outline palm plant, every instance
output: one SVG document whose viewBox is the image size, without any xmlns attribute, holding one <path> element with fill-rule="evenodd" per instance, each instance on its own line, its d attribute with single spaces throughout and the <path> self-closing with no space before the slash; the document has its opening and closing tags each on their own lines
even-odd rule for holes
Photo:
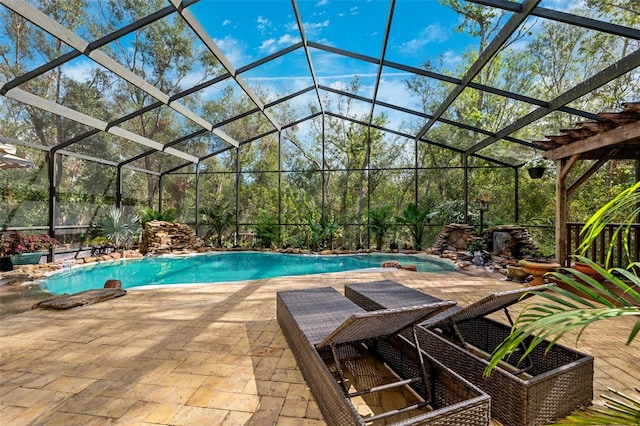
<svg viewBox="0 0 640 426">
<path fill-rule="evenodd" d="M 174 209 L 169 209 L 162 211 L 158 211 L 151 208 L 144 208 L 141 213 L 140 217 L 140 221 L 143 227 L 145 223 L 154 220 L 163 221 L 171 223 L 176 221 L 176 213 Z"/>
<path fill-rule="evenodd" d="M 315 223 L 309 220 L 309 227 L 311 232 L 310 237 L 310 245 L 311 249 L 316 251 L 328 246 L 333 249 L 333 239 L 335 235 L 341 227 L 337 223 L 330 222 L 323 218 L 321 218 L 319 222 Z"/>
<path fill-rule="evenodd" d="M 485 373 L 490 374 L 500 361 L 510 354 L 530 336 L 534 336 L 521 359 L 523 359 L 538 345 L 548 340 L 548 346 L 555 344 L 562 336 L 573 330 L 578 330 L 578 340 L 587 327 L 595 322 L 616 317 L 628 316 L 639 317 L 630 331 L 626 344 L 630 345 L 640 331 L 640 293 L 635 289 L 640 288 L 639 263 L 632 262 L 627 268 L 613 268 L 608 270 L 583 256 L 575 256 L 578 260 L 590 266 L 624 295 L 623 297 L 606 287 L 594 278 L 571 268 L 564 268 L 565 273 L 557 272 L 551 274 L 558 280 L 575 291 L 571 292 L 559 287 L 553 287 L 542 293 L 534 292 L 544 300 L 529 305 L 523 310 L 515 322 L 510 335 L 494 352 Z M 640 182 L 625 190 L 595 213 L 587 222 L 583 231 L 585 238 L 580 248 L 583 255 L 608 222 L 615 218 L 624 217 L 626 221 L 619 226 L 615 234 L 622 233 L 627 256 L 630 260 L 629 247 L 630 226 L 635 220 L 639 208 L 637 203 L 640 199 Z M 638 425 L 640 421 L 640 397 L 633 398 L 614 391 L 618 398 L 603 396 L 605 407 L 593 407 L 577 412 L 563 420 L 559 424 L 602 425 Z"/>
<path fill-rule="evenodd" d="M 106 214 L 100 222 L 98 226 L 98 231 L 99 235 L 106 237 L 116 250 L 120 249 L 121 258 L 124 258 L 124 250 L 132 244 L 137 237 L 140 230 L 139 216 L 137 214 L 125 215 L 122 210 L 113 206 L 108 209 Z"/>
<path fill-rule="evenodd" d="M 414 241 L 414 243 L 416 250 L 422 250 L 422 241 L 424 232 L 428 218 L 429 213 L 426 210 L 422 211 L 413 203 L 409 203 L 401 216 L 395 218 L 397 223 L 408 226 Z"/>
<path fill-rule="evenodd" d="M 376 244 L 376 250 L 381 250 L 384 238 L 391 226 L 389 219 L 391 215 L 391 206 L 385 205 L 369 211 L 369 227 L 374 237 Z"/>
<path fill-rule="evenodd" d="M 581 233 L 584 239 L 580 247 L 581 252 L 584 253 L 590 248 L 591 244 L 603 231 L 606 225 L 611 222 L 618 221 L 623 224 L 617 227 L 610 238 L 612 242 L 617 239 L 618 235 L 622 233 L 623 239 L 624 254 L 627 258 L 628 262 L 632 262 L 629 246 L 629 236 L 631 231 L 631 227 L 640 213 L 640 181 L 634 185 L 622 191 L 592 216 L 586 223 Z M 608 265 L 611 257 L 614 246 L 610 245 L 607 253 L 605 265 Z"/>
<path fill-rule="evenodd" d="M 210 207 L 204 207 L 200 208 L 200 214 L 205 216 L 205 221 L 204 223 L 208 228 L 207 232 L 204 237 L 205 240 L 209 240 L 215 233 L 217 246 L 222 247 L 222 238 L 225 231 L 233 224 L 235 216 L 234 212 L 230 210 L 228 204 L 216 204 Z"/>
</svg>

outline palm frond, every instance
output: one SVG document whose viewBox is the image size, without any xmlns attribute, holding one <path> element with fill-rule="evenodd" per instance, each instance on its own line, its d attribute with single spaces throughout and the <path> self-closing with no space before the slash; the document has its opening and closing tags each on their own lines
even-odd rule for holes
<svg viewBox="0 0 640 426">
<path fill-rule="evenodd" d="M 578 271 L 568 268 L 564 269 L 565 273 L 556 272 L 552 274 L 557 280 L 573 288 L 575 292 L 569 291 L 559 287 L 552 287 L 543 292 L 531 292 L 544 300 L 526 306 L 516 320 L 508 337 L 493 353 L 489 365 L 484 373 L 488 376 L 501 360 L 509 356 L 524 343 L 528 346 L 522 355 L 520 361 L 524 360 L 534 348 L 547 341 L 547 349 L 568 333 L 577 329 L 576 342 L 580 338 L 587 327 L 596 322 L 611 318 L 626 316 L 639 317 L 627 340 L 627 344 L 631 343 L 640 331 L 640 294 L 632 287 L 640 282 L 640 278 L 619 267 L 608 271 L 587 259 L 579 257 L 581 261 L 590 265 L 622 292 L 627 298 L 621 297 L 598 281 Z M 630 280 L 626 283 L 620 276 Z"/>
<path fill-rule="evenodd" d="M 638 397 L 630 397 L 609 387 L 609 391 L 615 395 L 614 397 L 607 395 L 602 396 L 606 406 L 593 406 L 576 412 L 562 420 L 557 421 L 556 424 L 560 424 L 589 425 L 593 426 L 610 425 L 636 425 L 640 424 L 640 390 L 636 389 L 639 395 Z"/>
<path fill-rule="evenodd" d="M 609 223 L 618 222 L 623 223 L 615 229 L 614 234 L 611 238 L 614 240 L 621 234 L 625 237 L 629 235 L 631 224 L 635 223 L 635 219 L 640 213 L 640 181 L 636 184 L 620 192 L 617 196 L 607 203 L 588 219 L 581 232 L 582 238 L 582 242 L 579 248 L 580 253 L 584 255 L 590 247 L 592 242 L 598 237 Z M 632 259 L 628 244 L 628 238 L 623 238 L 624 253 L 630 261 Z M 612 255 L 613 245 L 611 245 L 606 256 L 606 264 L 608 264 Z"/>
</svg>

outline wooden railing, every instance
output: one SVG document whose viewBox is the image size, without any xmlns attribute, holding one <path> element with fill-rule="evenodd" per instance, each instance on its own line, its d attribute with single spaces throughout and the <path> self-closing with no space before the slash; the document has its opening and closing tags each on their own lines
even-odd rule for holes
<svg viewBox="0 0 640 426">
<path fill-rule="evenodd" d="M 627 241 L 629 254 L 627 255 L 622 230 L 615 235 L 615 230 L 622 224 L 610 223 L 605 227 L 600 235 L 595 239 L 586 253 L 585 256 L 597 263 L 604 265 L 609 268 L 614 267 L 620 267 L 625 268 L 631 262 L 637 262 L 640 258 L 640 224 L 636 223 L 631 225 Z M 567 252 L 569 256 L 579 254 L 578 249 L 582 241 L 580 233 L 585 223 L 571 222 L 567 224 Z M 613 247 L 609 261 L 607 265 L 605 264 L 609 248 Z M 567 259 L 565 265 L 570 265 L 571 259 Z"/>
</svg>

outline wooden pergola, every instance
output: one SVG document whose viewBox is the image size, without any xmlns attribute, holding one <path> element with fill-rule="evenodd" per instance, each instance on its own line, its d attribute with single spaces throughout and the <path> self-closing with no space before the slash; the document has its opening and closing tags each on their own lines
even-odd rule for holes
<svg viewBox="0 0 640 426">
<path fill-rule="evenodd" d="M 622 104 L 624 110 L 620 112 L 603 112 L 598 114 L 602 121 L 587 122 L 579 123 L 577 128 L 562 130 L 562 135 L 552 136 L 546 136 L 548 140 L 534 142 L 539 148 L 547 150 L 542 156 L 555 161 L 557 170 L 556 177 L 556 210 L 555 233 L 556 261 L 564 266 L 571 253 L 567 253 L 567 238 L 566 229 L 568 214 L 568 197 L 573 193 L 592 175 L 609 160 L 640 160 L 640 102 L 630 102 Z M 596 160 L 591 167 L 573 182 L 569 182 L 567 176 L 578 160 Z"/>
</svg>

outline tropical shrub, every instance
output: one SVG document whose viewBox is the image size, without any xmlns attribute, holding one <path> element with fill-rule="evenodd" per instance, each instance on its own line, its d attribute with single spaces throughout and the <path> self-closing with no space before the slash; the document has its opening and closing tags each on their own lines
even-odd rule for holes
<svg viewBox="0 0 640 426">
<path fill-rule="evenodd" d="M 260 213 L 258 216 L 258 221 L 253 227 L 256 232 L 256 236 L 261 246 L 265 248 L 269 248 L 273 245 L 279 245 L 280 239 L 280 228 L 276 220 L 264 213 Z"/>
<path fill-rule="evenodd" d="M 427 210 L 422 211 L 413 203 L 409 203 L 402 215 L 395 218 L 397 223 L 408 227 L 412 236 L 414 243 L 414 248 L 417 250 L 422 250 L 422 244 L 425 227 L 429 220 L 428 215 L 429 214 Z"/>
<path fill-rule="evenodd" d="M 317 251 L 327 247 L 332 248 L 333 243 L 333 239 L 337 232 L 340 230 L 341 226 L 337 224 L 320 218 L 320 221 L 316 223 L 309 221 L 310 235 L 310 249 Z"/>
<path fill-rule="evenodd" d="M 200 214 L 206 217 L 204 223 L 208 228 L 204 238 L 205 241 L 210 240 L 215 234 L 217 247 L 222 247 L 222 238 L 225 232 L 233 225 L 235 217 L 235 213 L 229 208 L 229 204 L 216 204 L 210 207 L 204 207 L 200 208 Z"/>
<path fill-rule="evenodd" d="M 369 210 L 369 228 L 374 237 L 376 244 L 376 250 L 381 250 L 384 239 L 392 224 L 389 222 L 392 212 L 392 207 L 388 205 Z"/>
<path fill-rule="evenodd" d="M 176 221 L 176 213 L 174 209 L 169 209 L 162 211 L 158 211 L 151 208 L 143 208 L 140 217 L 141 224 L 144 228 L 144 224 L 150 221 L 156 220 L 161 221 L 172 223 Z"/>
<path fill-rule="evenodd" d="M 57 245 L 58 241 L 45 233 L 28 235 L 16 231 L 11 233 L 6 237 L 4 236 L 0 237 L 0 255 L 4 256 L 20 254 L 24 253 L 41 252 L 47 251 Z"/>
</svg>

